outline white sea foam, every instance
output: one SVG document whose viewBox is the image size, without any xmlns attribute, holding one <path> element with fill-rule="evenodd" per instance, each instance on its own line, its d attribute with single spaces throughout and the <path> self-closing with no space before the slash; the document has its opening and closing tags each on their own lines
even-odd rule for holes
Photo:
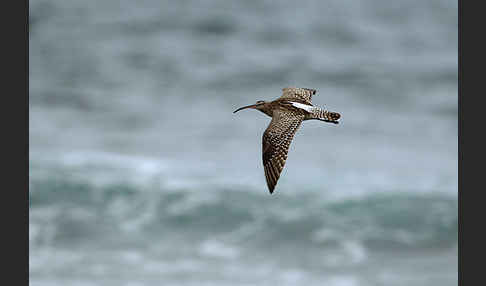
<svg viewBox="0 0 486 286">
<path fill-rule="evenodd" d="M 200 247 L 200 252 L 202 255 L 226 259 L 234 259 L 238 258 L 239 254 L 239 251 L 234 247 L 232 247 L 215 240 L 208 240 L 204 242 L 203 242 Z"/>
</svg>

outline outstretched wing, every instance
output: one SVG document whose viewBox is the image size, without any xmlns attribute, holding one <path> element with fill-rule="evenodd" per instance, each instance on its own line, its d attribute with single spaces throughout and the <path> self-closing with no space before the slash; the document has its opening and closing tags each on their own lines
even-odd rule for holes
<svg viewBox="0 0 486 286">
<path fill-rule="evenodd" d="M 266 180 L 270 192 L 272 194 L 285 164 L 287 157 L 289 147 L 295 133 L 304 119 L 304 115 L 296 112 L 281 110 L 275 110 L 273 113 L 273 118 L 263 135 L 263 152 L 262 156 Z"/>
<path fill-rule="evenodd" d="M 312 95 L 316 94 L 316 90 L 314 89 L 302 88 L 290 87 L 286 87 L 288 88 L 283 88 L 283 95 L 279 98 L 284 99 L 295 100 L 300 101 L 304 101 L 301 103 L 305 103 L 311 105 Z"/>
</svg>

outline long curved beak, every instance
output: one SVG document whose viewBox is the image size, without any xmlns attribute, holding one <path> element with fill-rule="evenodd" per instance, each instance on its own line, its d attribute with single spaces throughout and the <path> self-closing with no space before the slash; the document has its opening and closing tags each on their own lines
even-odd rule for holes
<svg viewBox="0 0 486 286">
<path fill-rule="evenodd" d="M 254 108 L 252 109 L 257 108 L 255 107 L 259 104 L 253 104 L 251 105 L 246 106 L 242 107 L 241 107 L 234 111 L 233 113 L 235 113 L 241 110 L 248 108 Z"/>
</svg>

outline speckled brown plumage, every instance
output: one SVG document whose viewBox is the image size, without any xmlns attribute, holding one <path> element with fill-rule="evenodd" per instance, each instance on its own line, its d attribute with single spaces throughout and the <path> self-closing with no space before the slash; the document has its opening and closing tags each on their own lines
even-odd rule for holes
<svg viewBox="0 0 486 286">
<path fill-rule="evenodd" d="M 262 142 L 262 155 L 263 163 L 268 189 L 272 194 L 286 161 L 289 147 L 294 135 L 304 119 L 305 115 L 298 112 L 294 112 L 280 109 L 274 110 L 272 120 L 263 135 Z"/>
<path fill-rule="evenodd" d="M 301 100 L 305 102 L 302 102 L 311 105 L 312 95 L 316 94 L 316 90 L 314 89 L 304 88 L 288 87 L 282 89 L 283 93 L 280 99 L 298 100 L 300 101 Z"/>
<path fill-rule="evenodd" d="M 340 117 L 339 113 L 328 111 L 312 105 L 312 95 L 316 94 L 316 90 L 305 88 L 288 87 L 283 89 L 283 93 L 281 97 L 271 102 L 259 101 L 255 104 L 242 107 L 234 111 L 235 112 L 243 109 L 250 108 L 256 109 L 273 118 L 265 131 L 262 138 L 262 157 L 266 181 L 269 190 L 272 194 L 283 169 L 286 161 L 290 144 L 297 130 L 300 126 L 302 121 L 315 119 L 337 124 Z"/>
</svg>

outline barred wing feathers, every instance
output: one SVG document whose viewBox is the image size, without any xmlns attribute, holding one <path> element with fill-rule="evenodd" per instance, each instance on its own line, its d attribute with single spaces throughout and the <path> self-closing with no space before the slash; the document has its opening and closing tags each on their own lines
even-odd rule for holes
<svg viewBox="0 0 486 286">
<path fill-rule="evenodd" d="M 263 135 L 263 144 L 262 155 L 264 170 L 268 188 L 272 194 L 285 164 L 290 144 L 297 130 L 300 126 L 305 116 L 296 112 L 281 110 L 274 110 L 272 120 Z"/>
<path fill-rule="evenodd" d="M 311 103 L 312 99 L 312 96 L 316 94 L 316 90 L 315 89 L 303 88 L 291 87 L 287 87 L 282 89 L 283 93 L 281 97 L 279 98 L 284 99 L 298 101 L 305 104 L 312 105 Z"/>
</svg>

